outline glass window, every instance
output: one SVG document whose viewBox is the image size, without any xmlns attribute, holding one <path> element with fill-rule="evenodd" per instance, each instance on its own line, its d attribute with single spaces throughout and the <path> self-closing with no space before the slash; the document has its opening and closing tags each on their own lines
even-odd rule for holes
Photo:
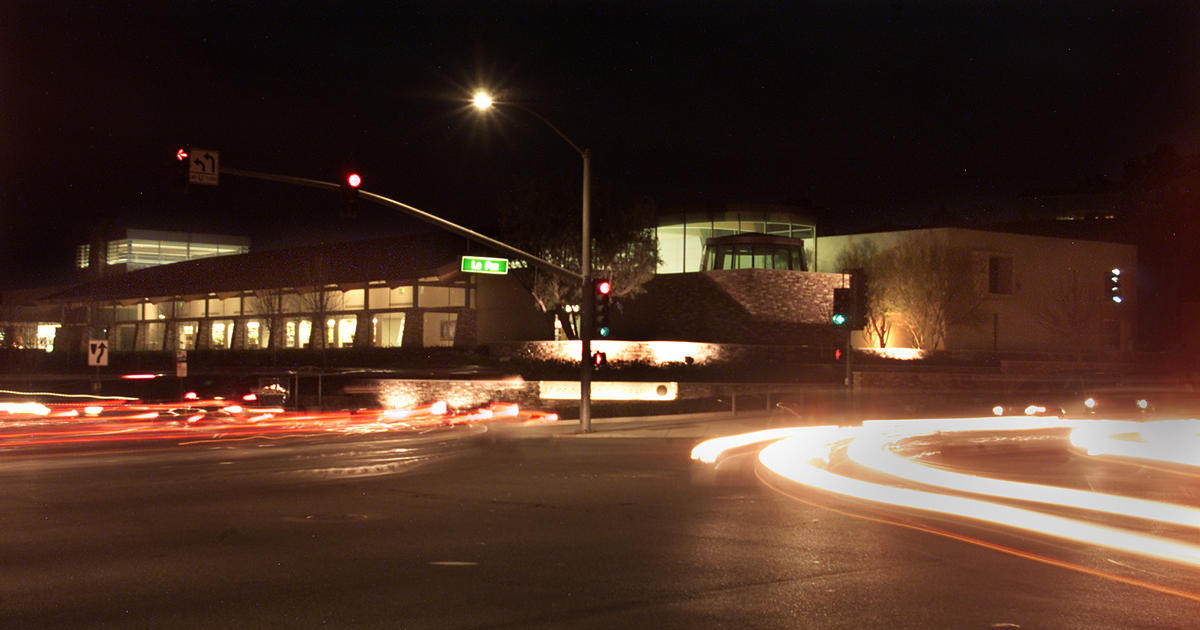
<svg viewBox="0 0 1200 630">
<path fill-rule="evenodd" d="M 178 324 L 178 349 L 185 350 L 191 350 L 195 349 L 196 336 L 198 327 L 197 322 L 182 322 Z"/>
<path fill-rule="evenodd" d="M 229 320 L 221 320 L 211 322 L 211 348 L 216 349 L 228 349 L 232 342 L 234 322 Z"/>
<path fill-rule="evenodd" d="M 123 324 L 115 327 L 113 337 L 110 341 L 113 350 L 126 351 L 131 351 L 135 349 L 136 324 Z"/>
<path fill-rule="evenodd" d="M 424 316 L 423 345 L 427 347 L 447 347 L 453 345 L 457 317 L 457 313 L 432 313 L 426 312 Z"/>
<path fill-rule="evenodd" d="M 134 305 L 124 306 L 120 305 L 116 306 L 114 315 L 116 321 L 137 321 L 140 317 L 141 305 Z"/>
<path fill-rule="evenodd" d="M 298 313 L 301 309 L 301 296 L 297 294 L 286 294 L 281 297 L 282 312 L 287 313 Z"/>
<path fill-rule="evenodd" d="M 344 292 L 343 303 L 343 308 L 347 310 L 358 310 L 364 307 L 364 289 L 352 289 Z"/>
<path fill-rule="evenodd" d="M 390 305 L 390 294 L 391 290 L 386 287 L 371 287 L 368 294 L 369 308 L 373 309 L 388 308 Z"/>
<path fill-rule="evenodd" d="M 413 288 L 406 286 L 392 289 L 390 293 L 390 307 L 411 307 L 413 304 Z"/>
<path fill-rule="evenodd" d="M 428 286 L 420 286 L 419 290 L 418 305 L 422 308 L 457 307 L 466 306 L 466 289 L 462 287 Z"/>
<path fill-rule="evenodd" d="M 311 342 L 312 326 L 311 320 L 300 320 L 298 327 L 298 347 L 303 348 L 308 348 Z"/>
<path fill-rule="evenodd" d="M 401 347 L 403 342 L 405 319 L 405 313 L 379 313 L 373 318 L 375 343 L 380 347 Z"/>
<path fill-rule="evenodd" d="M 249 320 L 245 322 L 245 344 L 247 348 L 253 349 L 262 348 L 265 340 L 263 324 L 260 320 Z"/>
<path fill-rule="evenodd" d="M 352 347 L 354 343 L 354 339 L 356 330 L 357 317 L 353 316 L 343 317 L 338 320 L 336 345 L 339 347 Z"/>
<path fill-rule="evenodd" d="M 37 327 L 37 333 L 36 344 L 37 348 L 44 350 L 48 352 L 52 352 L 54 348 L 54 343 L 60 324 L 39 324 Z"/>
</svg>

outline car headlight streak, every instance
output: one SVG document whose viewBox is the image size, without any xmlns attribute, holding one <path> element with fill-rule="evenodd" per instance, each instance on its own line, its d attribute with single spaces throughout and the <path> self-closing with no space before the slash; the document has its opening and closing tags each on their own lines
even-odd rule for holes
<svg viewBox="0 0 1200 630">
<path fill-rule="evenodd" d="M 1035 507 L 1018 507 L 997 501 L 1016 501 L 1140 519 L 1169 525 L 1200 529 L 1200 509 L 1172 503 L 1047 485 L 990 478 L 935 468 L 901 456 L 896 452 L 904 440 L 942 434 L 944 439 L 953 439 L 953 433 L 976 432 L 993 433 L 1051 429 L 1070 430 L 1072 443 L 1093 455 L 1108 454 L 1154 459 L 1192 466 L 1200 465 L 1200 420 L 1143 422 L 1079 421 L 1023 416 L 864 422 L 862 427 L 801 427 L 769 430 L 711 440 L 696 446 L 691 455 L 695 461 L 714 463 L 731 450 L 765 443 L 758 457 L 763 468 L 791 482 L 842 496 L 900 508 L 954 516 L 1107 548 L 1200 568 L 1200 545 L 1088 521 L 1068 515 L 1040 511 Z M 901 487 L 872 482 L 833 472 L 827 463 L 843 456 L 858 465 L 906 483 L 922 484 L 923 488 Z M 935 489 L 947 490 L 957 494 L 944 494 Z"/>
</svg>

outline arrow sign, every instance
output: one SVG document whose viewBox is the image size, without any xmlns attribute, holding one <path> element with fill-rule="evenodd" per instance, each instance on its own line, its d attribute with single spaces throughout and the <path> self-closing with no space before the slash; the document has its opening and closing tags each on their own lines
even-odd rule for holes
<svg viewBox="0 0 1200 630">
<path fill-rule="evenodd" d="M 219 173 L 219 152 L 200 149 L 193 149 L 190 154 L 189 171 L 189 183 L 205 185 L 218 185 Z"/>
<path fill-rule="evenodd" d="M 107 340 L 97 340 L 93 339 L 88 341 L 88 366 L 108 366 Z"/>
</svg>

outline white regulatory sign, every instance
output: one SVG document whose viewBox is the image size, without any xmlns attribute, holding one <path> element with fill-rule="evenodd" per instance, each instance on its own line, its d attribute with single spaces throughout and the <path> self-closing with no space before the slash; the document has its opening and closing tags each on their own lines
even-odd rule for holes
<svg viewBox="0 0 1200 630">
<path fill-rule="evenodd" d="M 88 343 L 88 366 L 108 366 L 108 345 L 106 340 L 91 339 Z"/>
<path fill-rule="evenodd" d="M 219 173 L 219 152 L 200 149 L 192 149 L 188 157 L 189 163 L 189 183 L 205 185 L 218 185 Z"/>
</svg>

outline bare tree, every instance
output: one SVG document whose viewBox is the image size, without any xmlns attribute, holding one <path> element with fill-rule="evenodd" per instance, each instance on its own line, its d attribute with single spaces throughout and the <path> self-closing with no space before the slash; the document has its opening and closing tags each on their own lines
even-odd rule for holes
<svg viewBox="0 0 1200 630">
<path fill-rule="evenodd" d="M 886 295 L 884 301 L 894 308 L 898 322 L 910 333 L 917 349 L 935 350 L 944 342 L 950 324 L 970 323 L 978 318 L 982 297 L 974 280 L 972 257 L 968 251 L 950 246 L 930 236 L 912 236 L 904 239 L 894 247 L 881 254 L 876 269 L 879 287 Z"/>
<path fill-rule="evenodd" d="M 328 344 L 328 336 L 326 320 L 331 312 L 342 309 L 343 303 L 343 294 L 336 286 L 327 284 L 329 276 L 327 262 L 324 255 L 320 254 L 308 262 L 304 270 L 309 290 L 301 292 L 299 298 L 301 311 L 312 315 L 313 320 L 310 332 L 309 348 L 324 350 Z"/>
<path fill-rule="evenodd" d="M 262 316 L 268 347 L 273 349 L 278 347 L 278 340 L 276 336 L 278 332 L 277 327 L 281 325 L 282 315 L 284 311 L 284 290 L 277 288 L 272 289 L 262 289 L 254 291 L 254 304 L 251 313 Z"/>
<path fill-rule="evenodd" d="M 838 269 L 844 273 L 860 271 L 866 284 L 865 298 L 867 303 L 857 306 L 863 310 L 866 335 L 874 339 L 880 348 L 885 348 L 893 325 L 887 314 L 896 312 L 896 307 L 890 300 L 892 296 L 887 289 L 888 274 L 891 270 L 882 265 L 884 261 L 875 242 L 868 240 L 859 240 L 852 243 L 839 254 L 836 264 Z"/>
<path fill-rule="evenodd" d="M 644 284 L 653 277 L 659 263 L 657 239 L 652 227 L 654 223 L 652 204 L 627 201 L 616 202 L 600 188 L 593 199 L 592 262 L 594 273 L 607 275 L 612 282 L 614 299 L 631 297 L 643 291 Z M 509 192 L 500 207 L 502 239 L 565 269 L 580 269 L 581 245 L 579 239 L 578 214 L 572 210 L 579 202 L 573 191 L 526 186 Z M 566 308 L 581 302 L 581 282 L 534 266 L 529 266 L 512 274 L 530 293 L 539 309 L 556 317 L 570 339 L 579 338 Z"/>
</svg>

